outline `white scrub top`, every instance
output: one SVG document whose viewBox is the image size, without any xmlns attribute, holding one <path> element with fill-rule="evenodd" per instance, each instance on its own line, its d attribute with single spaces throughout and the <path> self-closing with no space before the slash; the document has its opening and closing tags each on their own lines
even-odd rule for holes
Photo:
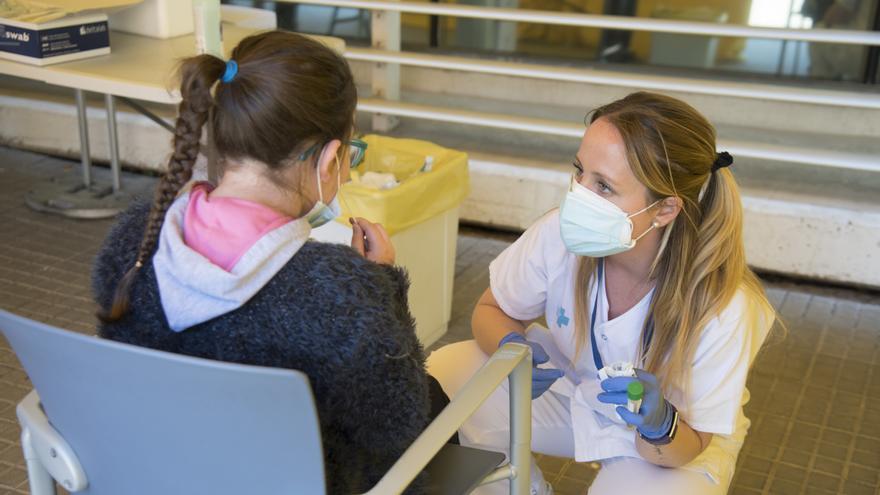
<svg viewBox="0 0 880 495">
<path fill-rule="evenodd" d="M 549 366 L 565 370 L 566 375 L 555 383 L 550 391 L 569 397 L 575 447 L 575 458 L 579 463 L 621 456 L 640 457 L 635 447 L 635 432 L 620 421 L 613 409 L 594 400 L 600 389 L 589 339 L 575 364 L 574 286 L 578 258 L 565 248 L 560 232 L 558 210 L 552 210 L 543 216 L 490 264 L 490 288 L 499 305 L 508 316 L 523 321 L 530 321 L 545 316 L 550 333 L 531 330 L 526 338 L 540 342 L 551 357 Z M 745 384 L 749 368 L 772 323 L 772 315 L 767 315 L 761 328 L 750 328 L 744 317 L 747 300 L 744 292 L 740 290 L 726 308 L 703 329 L 692 364 L 691 381 L 687 397 L 677 389 L 665 397 L 678 408 L 681 418 L 696 430 L 714 434 L 712 442 L 701 454 L 684 468 L 704 473 L 717 482 L 729 482 L 749 424 L 741 409 L 749 397 Z M 647 317 L 653 290 L 627 312 L 608 322 L 608 299 L 602 284 L 595 326 L 596 342 L 605 365 L 620 361 L 634 362 L 641 340 L 641 331 Z M 591 302 L 598 288 L 595 275 L 591 282 Z"/>
</svg>

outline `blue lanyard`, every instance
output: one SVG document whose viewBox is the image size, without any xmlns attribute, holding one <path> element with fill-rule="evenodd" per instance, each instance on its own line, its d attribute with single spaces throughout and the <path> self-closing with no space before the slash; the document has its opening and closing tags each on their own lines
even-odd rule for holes
<svg viewBox="0 0 880 495">
<path fill-rule="evenodd" d="M 597 272 L 598 276 L 597 287 L 592 310 L 590 325 L 590 334 L 592 350 L 596 371 L 601 370 L 604 366 L 602 358 L 597 346 L 595 334 L 595 324 L 600 293 L 602 291 L 604 274 L 604 258 L 599 261 Z M 643 354 L 647 352 L 653 336 L 654 325 L 653 320 L 653 315 L 649 314 L 643 337 Z"/>
</svg>

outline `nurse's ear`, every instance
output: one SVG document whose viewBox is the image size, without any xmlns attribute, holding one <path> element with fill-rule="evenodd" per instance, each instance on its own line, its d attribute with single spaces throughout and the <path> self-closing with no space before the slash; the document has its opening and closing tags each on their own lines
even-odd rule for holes
<svg viewBox="0 0 880 495">
<path fill-rule="evenodd" d="M 679 197 L 667 197 L 659 202 L 657 208 L 657 212 L 652 222 L 655 228 L 662 228 L 669 224 L 678 216 L 682 209 L 683 203 Z"/>
</svg>

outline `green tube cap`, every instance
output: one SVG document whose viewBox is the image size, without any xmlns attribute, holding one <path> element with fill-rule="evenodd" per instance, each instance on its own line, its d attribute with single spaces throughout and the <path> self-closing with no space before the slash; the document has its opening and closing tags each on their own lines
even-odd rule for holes
<svg viewBox="0 0 880 495">
<path fill-rule="evenodd" d="M 633 401 L 642 400 L 644 393 L 644 388 L 641 382 L 636 380 L 629 383 L 627 387 L 627 395 L 628 399 Z"/>
</svg>

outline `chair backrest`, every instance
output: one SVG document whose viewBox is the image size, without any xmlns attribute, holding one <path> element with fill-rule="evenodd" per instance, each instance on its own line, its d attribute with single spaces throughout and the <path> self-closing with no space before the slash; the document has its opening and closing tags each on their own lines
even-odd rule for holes
<svg viewBox="0 0 880 495">
<path fill-rule="evenodd" d="M 291 494 L 298 493 L 323 494 L 325 490 L 322 449 L 316 412 L 307 377 L 296 371 L 225 363 L 162 352 L 78 334 L 0 311 L 0 329 L 9 341 L 35 387 L 49 420 L 75 451 L 88 477 L 89 487 L 81 493 L 98 494 Z"/>
</svg>

